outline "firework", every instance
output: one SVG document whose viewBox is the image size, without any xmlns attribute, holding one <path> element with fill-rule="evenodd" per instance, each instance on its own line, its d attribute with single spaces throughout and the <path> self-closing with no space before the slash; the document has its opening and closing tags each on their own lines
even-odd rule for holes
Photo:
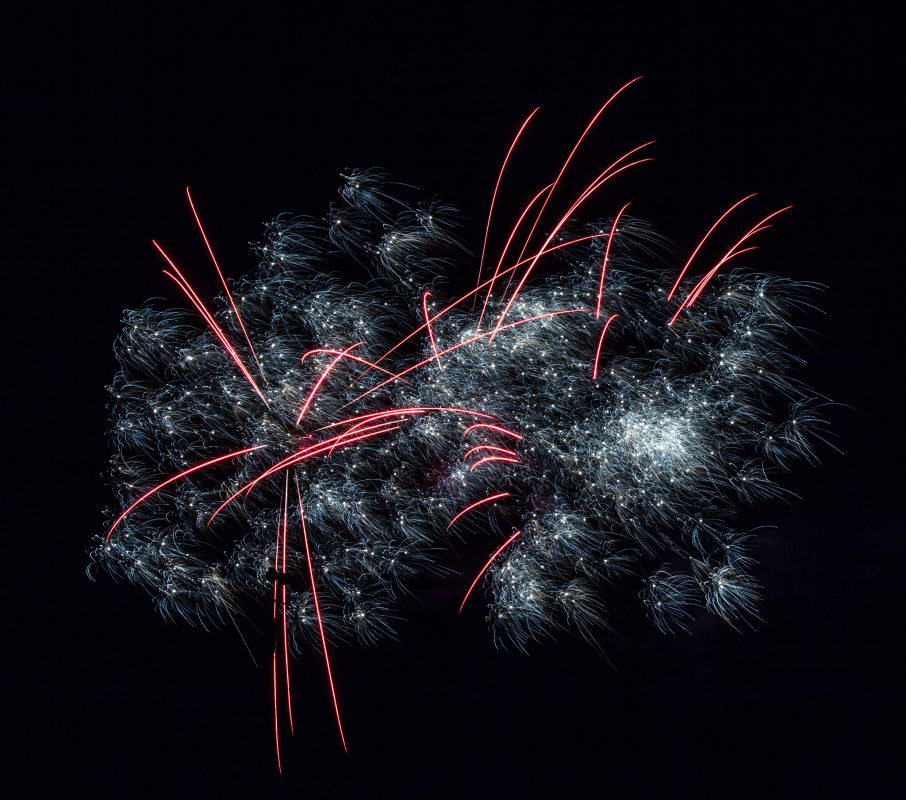
<svg viewBox="0 0 906 800">
<path fill-rule="evenodd" d="M 224 293 L 207 305 L 162 244 L 154 243 L 188 305 L 186 310 L 143 308 L 127 313 L 115 349 L 120 367 L 111 387 L 113 511 L 91 554 L 95 563 L 151 592 L 162 615 L 205 627 L 233 624 L 241 616 L 271 614 L 277 633 L 272 665 L 275 710 L 284 695 L 291 726 L 290 652 L 313 648 L 323 655 L 343 747 L 345 740 L 329 657 L 331 647 L 347 640 L 368 645 L 393 634 L 407 580 L 425 570 L 443 580 L 443 556 L 457 540 L 485 541 L 488 557 L 463 596 L 461 608 L 484 597 L 493 640 L 524 649 L 530 641 L 571 629 L 590 639 L 605 621 L 609 595 L 633 593 L 661 631 L 686 630 L 698 610 L 707 610 L 737 627 L 757 618 L 759 592 L 745 544 L 750 535 L 731 528 L 736 504 L 781 494 L 775 477 L 797 459 L 815 460 L 812 444 L 823 435 L 819 403 L 792 374 L 803 363 L 790 349 L 794 319 L 808 308 L 815 286 L 741 269 L 742 258 L 782 211 L 750 216 L 727 250 L 705 261 L 728 226 L 758 202 L 751 194 L 726 208 L 682 265 L 659 267 L 672 251 L 649 225 L 631 215 L 624 197 L 611 218 L 581 223 L 591 199 L 625 184 L 624 174 L 650 160 L 648 142 L 616 158 L 573 198 L 564 198 L 563 177 L 586 136 L 624 86 L 594 116 L 552 180 L 535 193 L 503 234 L 490 214 L 478 258 L 468 255 L 450 207 L 417 199 L 376 171 L 350 171 L 325 220 L 281 216 L 268 226 L 256 273 L 228 283 L 188 191 L 189 206 Z M 474 290 L 451 297 L 447 279 L 470 268 L 478 273 Z M 491 200 L 492 215 L 513 152 L 536 112 L 531 112 L 506 154 Z M 362 283 L 348 283 L 351 263 L 363 269 Z"/>
</svg>

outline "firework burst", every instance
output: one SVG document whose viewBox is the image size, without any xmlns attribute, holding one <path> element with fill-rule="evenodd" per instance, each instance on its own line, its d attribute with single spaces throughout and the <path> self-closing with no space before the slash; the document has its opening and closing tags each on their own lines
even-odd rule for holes
<svg viewBox="0 0 906 800">
<path fill-rule="evenodd" d="M 571 629 L 590 639 L 605 621 L 609 593 L 637 593 L 651 621 L 664 632 L 686 629 L 701 608 L 738 627 L 756 618 L 759 595 L 746 545 L 749 537 L 731 528 L 736 504 L 781 494 L 774 477 L 797 459 L 812 461 L 823 423 L 815 397 L 792 376 L 802 362 L 790 349 L 794 318 L 809 307 L 812 286 L 738 267 L 782 209 L 751 218 L 719 256 L 704 260 L 725 229 L 757 202 L 751 194 L 726 208 L 683 264 L 661 268 L 671 248 L 621 200 L 612 218 L 582 224 L 588 201 L 621 184 L 623 174 L 650 160 L 646 143 L 616 158 L 575 197 L 564 201 L 562 179 L 586 136 L 625 85 L 594 115 L 553 179 L 529 199 L 504 236 L 488 221 L 478 259 L 458 239 L 456 217 L 447 205 L 410 199 L 409 190 L 375 171 L 350 171 L 325 219 L 279 217 L 268 226 L 256 273 L 233 283 L 226 281 L 188 190 L 190 208 L 224 293 L 208 306 L 163 245 L 154 244 L 191 310 L 143 308 L 127 313 L 115 349 L 120 367 L 111 387 L 112 484 L 116 505 L 91 557 L 108 571 L 149 590 L 163 615 L 206 627 L 233 624 L 241 615 L 270 614 L 276 631 L 272 665 L 275 710 L 284 702 L 291 727 L 290 653 L 312 647 L 323 655 L 343 747 L 345 740 L 329 656 L 332 645 L 347 640 L 369 645 L 393 633 L 407 579 L 425 570 L 443 578 L 443 556 L 455 539 L 485 539 L 488 557 L 464 594 L 460 609 L 484 596 L 494 641 L 523 648 L 533 640 Z M 474 290 L 450 297 L 444 277 L 469 267 L 479 273 Z M 498 175 L 491 203 L 492 214 L 513 152 L 536 111 L 519 128 Z M 368 280 L 351 284 L 337 276 L 353 262 L 367 268 Z"/>
</svg>

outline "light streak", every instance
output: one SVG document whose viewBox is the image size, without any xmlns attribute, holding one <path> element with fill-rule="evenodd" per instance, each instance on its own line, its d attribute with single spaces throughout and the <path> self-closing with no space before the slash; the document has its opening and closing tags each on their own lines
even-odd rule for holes
<svg viewBox="0 0 906 800">
<path fill-rule="evenodd" d="M 241 495 L 249 493 L 254 487 L 267 478 L 295 464 L 326 452 L 330 453 L 335 449 L 338 442 L 343 446 L 374 437 L 386 432 L 386 430 L 377 430 L 350 438 L 346 433 L 330 438 L 297 452 L 279 462 L 229 496 L 215 511 L 208 520 L 208 525 L 229 505 Z"/>
<path fill-rule="evenodd" d="M 508 163 L 517 143 L 531 120 L 541 107 L 536 107 L 526 118 L 518 130 L 507 152 L 500 169 L 492 196 L 490 204 L 479 264 L 478 275 L 477 280 L 480 285 L 491 222 L 496 201 L 502 179 Z"/>
<path fill-rule="evenodd" d="M 511 274 L 520 266 L 533 260 L 534 256 L 520 261 L 508 268 L 499 270 L 493 277 L 480 285 L 477 290 L 472 290 L 453 301 L 429 319 L 432 323 L 439 319 L 483 288 L 492 287 L 497 278 Z M 381 369 L 377 365 L 404 344 L 414 338 L 427 327 L 427 323 L 422 323 L 389 349 L 357 377 L 354 382 L 358 382 L 374 368 Z M 579 238 L 545 249 L 539 255 L 544 256 L 563 248 L 606 235 L 604 234 L 596 234 Z M 489 297 L 487 297 L 479 321 L 476 327 L 476 332 L 480 331 L 481 322 Z"/>
<path fill-rule="evenodd" d="M 758 248 L 752 247 L 740 249 L 742 244 L 758 233 L 771 227 L 764 223 L 789 210 L 794 206 L 789 205 L 773 212 L 762 219 L 748 230 L 712 268 L 699 281 L 668 322 L 668 326 L 672 326 L 682 311 L 692 306 L 713 277 L 721 267 L 731 260 L 747 252 L 753 251 Z"/>
<path fill-rule="evenodd" d="M 302 364 L 310 356 L 323 353 L 328 354 L 338 355 L 343 358 L 351 360 L 390 375 L 394 374 L 391 371 L 379 366 L 376 362 L 369 361 L 346 350 L 337 350 L 333 348 L 314 348 L 305 352 L 301 358 Z"/>
<path fill-rule="evenodd" d="M 622 156 L 591 182 L 563 216 L 545 240 L 538 252 L 528 265 L 499 318 L 492 334 L 492 340 L 496 333 L 503 328 L 503 323 L 525 284 L 547 247 L 578 208 L 595 192 L 615 176 L 633 167 L 653 160 L 649 158 L 640 159 L 618 167 L 617 165 L 633 154 L 654 142 L 648 142 L 633 149 Z"/>
<path fill-rule="evenodd" d="M 615 313 L 608 318 L 600 333 L 597 345 L 592 374 L 592 380 L 597 380 L 598 375 L 599 361 L 602 346 L 608 329 L 613 320 L 617 318 L 620 315 Z"/>
<path fill-rule="evenodd" d="M 279 720 L 278 697 L 277 655 L 276 648 L 273 653 L 272 663 L 274 722 L 275 749 L 278 772 L 282 777 L 282 767 L 280 751 Z"/>
<path fill-rule="evenodd" d="M 447 531 L 462 517 L 475 508 L 487 503 L 495 501 L 509 496 L 510 492 L 502 492 L 483 498 L 469 505 L 456 514 L 450 521 L 447 526 Z"/>
<path fill-rule="evenodd" d="M 506 547 L 521 535 L 521 531 L 517 530 L 494 552 L 473 580 L 467 591 L 459 608 L 459 613 L 461 613 L 469 597 L 480 579 L 486 572 L 494 561 Z"/>
<path fill-rule="evenodd" d="M 638 76 L 626 83 L 610 96 L 606 102 L 602 105 L 591 119 L 569 153 L 551 187 L 537 216 L 527 239 L 520 254 L 520 260 L 530 242 L 538 223 L 543 215 L 549 201 L 566 171 L 572 159 L 585 139 L 607 108 L 627 89 L 632 85 L 642 79 L 642 76 Z"/>
<path fill-rule="evenodd" d="M 203 240 L 237 320 L 252 356 L 262 376 L 264 373 L 240 313 L 213 250 L 191 195 L 190 188 L 186 187 L 186 194 L 189 205 Z"/>
<path fill-rule="evenodd" d="M 595 314 L 596 319 L 600 318 L 601 307 L 608 261 L 613 240 L 616 233 L 618 224 L 620 219 L 630 204 L 628 201 L 620 210 L 614 219 L 609 233 L 602 262 Z"/>
<path fill-rule="evenodd" d="M 427 300 L 431 293 L 430 291 L 425 291 L 422 298 L 422 306 L 425 322 L 431 347 L 440 368 L 443 369 L 443 367 L 438 356 L 438 349 L 431 325 L 431 320 L 427 306 Z"/>
<path fill-rule="evenodd" d="M 705 235 L 698 244 L 682 268 L 671 289 L 667 296 L 667 301 L 671 300 L 689 267 L 703 246 L 727 216 L 738 207 L 750 199 L 756 196 L 756 193 L 750 193 L 732 205 L 714 222 Z"/>
<path fill-rule="evenodd" d="M 476 328 L 476 332 L 480 331 L 483 319 L 497 278 L 506 273 L 512 274 L 521 262 L 518 262 L 507 270 L 501 271 L 504 260 L 511 244 L 527 214 L 541 196 L 554 185 L 552 183 L 545 186 L 535 194 L 525 207 L 516 221 L 502 250 L 492 278 L 476 288 L 476 292 L 487 285 L 487 291 Z"/>
<path fill-rule="evenodd" d="M 364 342 L 357 342 L 344 350 L 334 358 L 322 372 L 320 376 L 315 383 L 299 411 L 296 421 L 296 425 L 300 424 L 310 406 L 325 380 L 336 364 L 352 350 L 364 344 Z"/>
<path fill-rule="evenodd" d="M 287 615 L 287 588 L 285 580 L 281 585 L 282 593 L 282 626 L 287 709 L 291 735 L 294 734 L 290 670 Z M 287 573 L 286 551 L 288 534 L 289 477 L 287 472 L 284 490 L 282 540 L 281 566 L 278 572 Z"/>
<path fill-rule="evenodd" d="M 188 298 L 208 324 L 211 329 L 231 358 L 239 368 L 243 375 L 267 407 L 268 402 L 242 360 L 212 316 L 173 261 L 156 241 L 152 240 L 153 245 L 167 262 L 174 271 L 175 275 L 164 270 L 164 274 L 175 282 Z"/>
<path fill-rule="evenodd" d="M 470 448 L 464 455 L 464 461 L 472 454 L 479 451 L 492 451 L 504 453 L 515 457 L 516 455 L 515 451 L 502 447 L 490 445 L 481 445 Z"/>
<path fill-rule="evenodd" d="M 484 423 L 476 423 L 466 428 L 463 435 L 466 435 L 475 429 L 488 429 L 511 437 L 521 441 L 525 437 L 516 432 L 499 425 Z"/>
<path fill-rule="evenodd" d="M 127 515 L 139 505 L 164 488 L 182 478 L 213 465 L 260 449 L 264 449 L 265 445 L 257 445 L 236 451 L 208 460 L 183 471 L 162 482 L 146 492 L 125 509 L 116 519 L 109 529 L 105 538 L 109 538 L 112 533 Z"/>
<path fill-rule="evenodd" d="M 505 456 L 490 455 L 482 458 L 472 463 L 468 472 L 473 472 L 478 467 L 485 463 L 494 462 L 510 463 L 515 464 L 519 463 L 519 459 Z"/>
<path fill-rule="evenodd" d="M 344 751 L 348 753 L 348 749 L 343 728 L 331 666 L 328 649 L 328 644 L 324 628 L 318 595 L 310 548 L 300 490 L 298 484 L 296 484 L 301 526 L 313 597 L 328 680 L 339 733 Z"/>
<path fill-rule="evenodd" d="M 366 420 L 403 415 L 409 415 L 422 414 L 435 411 L 447 412 L 487 419 L 496 419 L 493 415 L 468 409 L 452 407 L 436 406 L 414 406 L 410 407 L 399 407 L 348 418 L 328 424 L 319 430 L 327 429 Z"/>
</svg>

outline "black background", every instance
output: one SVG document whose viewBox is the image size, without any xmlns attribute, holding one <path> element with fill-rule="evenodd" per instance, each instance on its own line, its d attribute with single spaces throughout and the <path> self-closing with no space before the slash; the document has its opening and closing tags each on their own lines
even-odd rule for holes
<svg viewBox="0 0 906 800">
<path fill-rule="evenodd" d="M 13 796 L 342 797 L 718 796 L 872 796 L 900 788 L 903 600 L 902 427 L 903 182 L 901 174 L 901 65 L 894 25 L 868 4 L 728 4 L 722 9 L 610 3 L 529 10 L 515 3 L 471 9 L 427 3 L 415 10 L 336 4 L 249 11 L 40 5 L 6 27 L 9 229 L 4 238 L 4 508 L 7 699 L 7 785 Z M 494 651 L 477 608 L 457 619 L 454 609 L 473 567 L 465 555 L 463 574 L 412 605 L 398 644 L 335 650 L 335 668 L 351 754 L 339 748 L 321 664 L 313 655 L 295 666 L 297 735 L 284 746 L 285 779 L 275 775 L 267 669 L 255 669 L 234 632 L 208 634 L 163 623 L 139 590 L 85 577 L 86 549 L 102 523 L 106 385 L 114 370 L 111 347 L 122 311 L 156 295 L 178 303 L 148 242 L 155 235 L 194 259 L 196 286 L 216 290 L 183 201 L 183 186 L 191 185 L 228 273 L 238 275 L 254 266 L 247 245 L 276 212 L 324 213 L 346 166 L 379 166 L 460 206 L 468 220 L 465 235 L 477 246 L 498 163 L 523 115 L 539 104 L 543 113 L 515 171 L 513 197 L 549 173 L 604 97 L 638 73 L 647 76 L 607 116 L 580 159 L 580 175 L 637 142 L 657 137 L 656 162 L 623 181 L 599 214 L 631 192 L 635 212 L 688 249 L 720 210 L 747 191 L 761 192 L 764 211 L 791 201 L 797 208 L 763 240 L 757 266 L 825 284 L 807 379 L 841 404 L 830 411 L 841 454 L 825 448 L 820 469 L 797 468 L 788 481 L 799 498 L 743 511 L 741 524 L 772 523 L 755 550 L 766 598 L 763 625 L 743 634 L 703 620 L 691 636 L 662 637 L 627 610 L 602 640 L 613 667 L 587 647 L 568 640 L 537 646 L 529 657 Z M 262 661 L 269 642 L 252 639 Z"/>
</svg>

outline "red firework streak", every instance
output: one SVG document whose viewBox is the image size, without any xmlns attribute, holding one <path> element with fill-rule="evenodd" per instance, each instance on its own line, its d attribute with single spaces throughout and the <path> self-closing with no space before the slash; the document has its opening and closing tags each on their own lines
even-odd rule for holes
<svg viewBox="0 0 906 800">
<path fill-rule="evenodd" d="M 592 376 L 592 380 L 596 380 L 598 376 L 600 355 L 605 336 L 610 325 L 619 315 L 614 312 L 607 320 L 600 333 L 596 350 L 593 367 Z"/>
<path fill-rule="evenodd" d="M 512 142 L 508 150 L 501 166 L 491 200 L 479 264 L 476 291 L 480 288 L 480 284 L 482 275 L 485 256 L 492 217 L 497 196 L 503 176 L 510 158 L 522 134 L 534 115 L 540 110 L 540 107 L 536 107 L 523 122 Z M 505 255 L 506 247 L 503 251 Z"/>
<path fill-rule="evenodd" d="M 321 613 L 307 531 L 301 497 L 301 493 L 297 481 L 296 485 L 302 532 L 312 591 L 327 674 L 329 684 L 340 737 L 345 752 L 348 752 L 345 736 L 343 729 L 328 650 L 328 645 Z"/>
<path fill-rule="evenodd" d="M 469 587 L 460 606 L 459 611 L 461 613 L 470 595 L 479 581 L 500 553 L 512 542 L 521 535 L 521 531 L 517 530 L 495 551 L 476 576 Z"/>
<path fill-rule="evenodd" d="M 505 456 L 496 456 L 492 455 L 479 459 L 470 466 L 469 471 L 472 472 L 478 467 L 485 463 L 494 462 L 501 462 L 505 463 L 518 464 L 519 462 L 518 458 L 516 458 Z"/>
<path fill-rule="evenodd" d="M 699 281 L 680 305 L 668 323 L 671 327 L 682 311 L 692 306 L 719 269 L 725 264 L 734 258 L 757 249 L 756 247 L 740 247 L 748 240 L 759 233 L 770 228 L 766 223 L 780 214 L 790 210 L 793 206 L 787 206 L 773 212 L 762 219 L 749 229 Z M 712 227 L 695 252 L 699 250 L 704 242 L 717 226 L 730 212 L 747 198 L 743 199 L 729 209 Z M 684 270 L 688 267 L 692 260 L 691 257 Z M 671 296 L 678 283 L 679 279 L 671 292 Z"/>
<path fill-rule="evenodd" d="M 600 319 L 601 306 L 604 290 L 606 274 L 612 243 L 617 231 L 619 220 L 630 204 L 628 201 L 620 210 L 614 219 L 609 233 L 607 239 L 604 256 L 602 262 L 601 274 L 600 278 L 595 315 L 596 319 Z"/>
<path fill-rule="evenodd" d="M 208 324 L 217 338 L 261 400 L 269 407 L 268 401 L 261 391 L 248 369 L 211 314 L 173 261 L 156 241 L 151 242 L 174 271 L 175 275 L 165 270 L 163 274 L 174 280 Z"/>
<path fill-rule="evenodd" d="M 471 504 L 455 515 L 447 525 L 447 531 L 463 516 L 478 506 L 509 496 L 509 492 L 502 492 L 497 494 L 491 495 L 475 502 Z"/>
<path fill-rule="evenodd" d="M 551 197 L 556 190 L 557 186 L 565 173 L 572 159 L 587 136 L 604 112 L 616 98 L 637 81 L 642 80 L 640 75 L 622 86 L 603 104 L 592 118 L 578 139 L 567 157 L 547 194 L 519 256 L 520 260 L 524 254 Z"/>
<path fill-rule="evenodd" d="M 109 539 L 114 530 L 131 511 L 167 486 L 191 474 L 202 470 L 221 462 L 264 448 L 264 444 L 257 446 L 249 447 L 210 459 L 183 471 L 171 477 L 147 491 L 126 508 L 116 519 L 112 524 L 107 533 L 106 538 Z"/>
<path fill-rule="evenodd" d="M 428 310 L 429 291 L 421 296 L 422 323 L 377 359 L 371 360 L 350 352 L 366 344 L 359 341 L 342 350 L 319 347 L 302 354 L 301 362 L 318 353 L 334 356 L 316 378 L 298 412 L 295 422 L 299 427 L 324 384 L 333 377 L 335 367 L 344 359 L 366 367 L 348 384 L 353 387 L 374 369 L 386 377 L 341 408 L 357 404 L 389 383 L 404 379 L 409 373 L 434 362 L 443 370 L 443 357 L 462 348 L 491 341 L 504 330 L 566 314 L 591 313 L 600 320 L 609 259 L 620 221 L 630 202 L 622 206 L 607 231 L 551 245 L 565 224 L 586 201 L 614 177 L 651 158 L 630 159 L 653 142 L 648 142 L 624 153 L 595 177 L 559 217 L 533 255 L 526 256 L 549 204 L 578 150 L 607 108 L 639 77 L 624 84 L 595 113 L 572 148 L 553 181 L 546 184 L 526 203 L 505 239 L 490 279 L 483 279 L 494 212 L 503 178 L 518 142 L 539 109 L 535 109 L 524 120 L 505 155 L 491 197 L 475 287 L 433 315 Z M 525 438 L 490 414 L 467 408 L 415 406 L 377 410 L 332 421 L 311 433 L 323 437 L 278 460 L 231 495 L 211 516 L 209 523 L 228 506 L 269 478 L 285 472 L 281 515 L 277 522 L 274 560 L 273 615 L 276 626 L 278 606 L 282 617 L 272 656 L 275 749 L 278 769 L 281 773 L 278 662 L 283 665 L 289 731 L 294 731 L 291 696 L 287 593 L 287 543 L 289 536 L 289 469 L 316 456 L 332 457 L 338 450 L 397 431 L 409 420 L 427 413 L 455 414 L 481 421 L 469 423 L 463 434 L 495 434 L 517 442 Z M 607 237 L 594 308 L 565 309 L 539 314 L 507 323 L 506 319 L 541 258 L 557 250 L 600 237 Z M 269 401 L 241 355 L 170 256 L 155 240 L 153 244 L 170 268 L 163 271 L 187 297 L 254 392 L 269 410 Z M 327 678 L 342 747 L 348 752 L 338 701 L 298 476 L 294 477 L 303 544 Z M 474 308 L 481 290 L 486 290 L 473 335 L 444 349 L 439 349 L 432 324 L 471 297 Z M 683 310 L 692 307 L 722 265 L 755 248 L 743 247 L 753 236 L 770 227 L 769 221 L 790 207 L 773 212 L 754 225 L 700 278 L 673 313 L 668 325 L 673 325 Z M 128 514 L 172 483 L 219 464 L 262 449 L 264 445 L 254 445 L 211 458 L 175 474 L 140 495 L 115 520 L 106 534 L 108 539 Z M 221 269 L 188 187 L 186 194 L 192 214 L 223 288 L 247 348 L 262 381 L 267 381 L 247 329 Z M 426 333 L 433 355 L 395 372 L 379 364 L 422 332 Z M 519 464 L 517 451 L 497 444 L 476 444 L 465 453 L 464 459 L 479 455 L 470 465 L 470 472 L 487 463 Z M 671 301 L 702 248 L 727 217 L 754 195 L 750 194 L 730 206 L 714 223 L 692 252 L 665 298 Z M 481 332 L 484 316 L 500 280 L 506 276 L 508 281 L 499 298 L 506 304 L 489 331 Z M 522 534 L 518 529 L 496 549 L 473 580 L 460 604 L 460 613 L 474 589 L 498 556 Z M 448 522 L 447 530 L 473 510 L 511 495 L 503 490 L 467 505 Z M 592 368 L 592 379 L 597 380 L 602 349 L 607 330 L 618 315 L 611 313 L 600 330 Z M 531 212 L 537 210 L 515 262 L 505 267 L 508 255 Z M 522 266 L 513 291 L 509 287 Z M 282 645 L 283 659 L 277 656 Z"/>
<path fill-rule="evenodd" d="M 518 440 L 522 440 L 525 438 L 516 432 L 498 425 L 483 423 L 478 423 L 470 426 L 464 431 L 464 435 L 476 429 L 487 429 L 509 436 Z"/>
<path fill-rule="evenodd" d="M 301 421 L 327 377 L 336 364 L 352 350 L 357 348 L 365 343 L 360 341 L 347 348 L 338 354 L 323 371 L 315 383 L 300 410 L 295 424 L 299 425 Z"/>
<path fill-rule="evenodd" d="M 278 604 L 281 609 L 282 621 L 282 640 L 284 656 L 284 669 L 286 684 L 286 702 L 291 733 L 294 733 L 293 726 L 288 645 L 286 587 L 285 581 L 280 588 L 280 575 L 286 572 L 286 544 L 288 529 L 288 473 L 284 489 L 281 517 L 276 527 L 276 537 L 274 563 L 275 575 L 273 591 L 273 619 L 277 619 Z M 278 672 L 278 639 L 275 631 L 275 641 L 272 658 L 273 699 L 274 705 L 274 726 L 275 748 L 278 770 L 282 775 L 282 768 L 279 731 Z M 278 592 L 281 599 L 278 603 Z"/>
<path fill-rule="evenodd" d="M 499 452 L 513 457 L 517 456 L 516 452 L 507 448 L 505 448 L 493 445 L 481 445 L 470 448 L 464 455 L 464 460 L 468 459 L 470 455 L 476 452 L 485 450 Z"/>
<path fill-rule="evenodd" d="M 186 194 L 190 207 L 198 228 L 217 273 L 244 337 L 250 352 L 263 377 L 263 370 L 242 319 L 237 306 L 215 255 L 193 201 L 189 187 L 186 187 Z"/>
<path fill-rule="evenodd" d="M 431 324 L 431 318 L 428 311 L 427 304 L 428 299 L 431 295 L 431 291 L 425 291 L 422 298 L 422 305 L 423 313 L 432 350 L 438 362 L 439 369 L 443 369 L 443 366 L 438 357 L 438 350 Z"/>
</svg>

